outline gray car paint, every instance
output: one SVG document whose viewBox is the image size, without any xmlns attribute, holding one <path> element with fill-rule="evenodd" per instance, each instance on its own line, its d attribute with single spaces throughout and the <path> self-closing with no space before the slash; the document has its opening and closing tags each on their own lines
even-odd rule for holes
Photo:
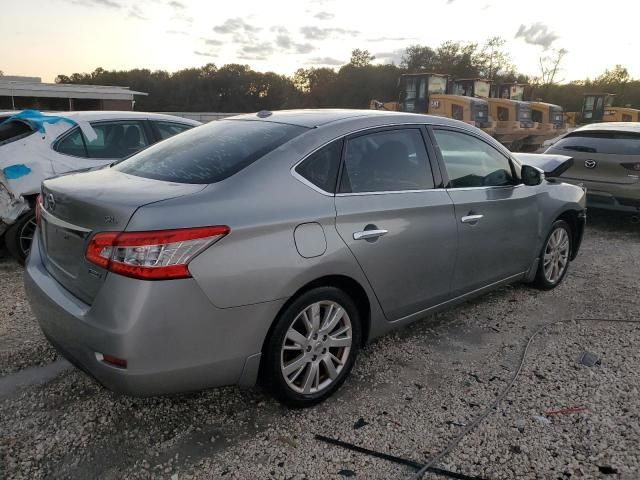
<svg viewBox="0 0 640 480">
<path fill-rule="evenodd" d="M 44 332 L 67 355 L 111 389 L 136 394 L 155 394 L 237 383 L 248 385 L 255 383 L 264 340 L 281 307 L 301 289 L 324 278 L 346 278 L 360 286 L 370 304 L 368 339 L 506 283 L 531 278 L 541 246 L 553 221 L 565 211 L 584 211 L 584 190 L 565 184 L 544 182 L 539 186 L 487 187 L 468 193 L 438 188 L 429 191 L 375 195 L 330 195 L 301 181 L 291 172 L 296 163 L 330 141 L 358 131 L 389 125 L 443 125 L 474 134 L 509 156 L 509 152 L 487 135 L 461 122 L 423 115 L 371 111 L 283 112 L 259 121 L 289 122 L 313 128 L 222 182 L 206 186 L 175 187 L 180 194 L 170 198 L 168 185 L 148 198 L 128 197 L 129 187 L 142 179 L 117 172 L 89 172 L 76 175 L 75 180 L 55 179 L 44 181 L 44 189 L 73 197 L 82 207 L 58 210 L 61 220 L 95 231 L 122 229 L 138 231 L 212 225 L 230 225 L 232 233 L 194 258 L 188 266 L 193 278 L 158 282 L 140 281 L 108 273 L 78 257 L 80 268 L 90 268 L 99 274 L 99 288 L 83 299 L 72 282 L 64 288 L 42 255 L 40 238 L 28 261 L 25 278 L 28 295 Z M 324 254 L 304 258 L 296 244 L 295 228 L 311 222 L 321 227 L 304 240 L 313 250 L 317 244 L 326 243 Z M 375 242 L 353 241 L 352 233 L 371 223 L 387 227 L 391 233 Z M 461 229 L 459 217 L 473 207 L 488 212 L 480 228 Z M 95 352 L 106 352 L 129 360 L 126 371 L 97 361 Z M 101 222 L 114 194 L 118 196 L 118 227 Z M 90 189 L 73 188 L 82 183 L 106 179 L 97 198 Z M 255 114 L 236 118 L 256 121 Z M 91 201 L 100 215 L 92 213 Z M 406 279 L 407 270 L 416 277 Z M 457 243 L 463 247 L 456 255 Z M 385 273 L 396 282 L 384 279 Z"/>
</svg>

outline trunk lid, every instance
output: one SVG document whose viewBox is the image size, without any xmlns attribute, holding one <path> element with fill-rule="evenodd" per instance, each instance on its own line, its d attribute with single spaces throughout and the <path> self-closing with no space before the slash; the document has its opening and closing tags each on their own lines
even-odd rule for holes
<svg viewBox="0 0 640 480">
<path fill-rule="evenodd" d="M 39 232 L 43 261 L 50 274 L 68 290 L 86 303 L 92 303 L 106 275 L 106 271 L 86 261 L 85 253 L 88 242 L 93 233 L 104 231 L 123 231 L 136 210 L 142 206 L 168 199 L 196 193 L 204 189 L 206 185 L 165 182 L 126 174 L 107 168 L 93 171 L 65 175 L 44 181 L 42 187 L 42 213 Z"/>
</svg>

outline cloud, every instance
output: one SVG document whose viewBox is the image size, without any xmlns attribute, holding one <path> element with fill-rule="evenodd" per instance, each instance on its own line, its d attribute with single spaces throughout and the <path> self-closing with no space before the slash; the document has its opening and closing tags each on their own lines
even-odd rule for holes
<svg viewBox="0 0 640 480">
<path fill-rule="evenodd" d="M 129 16 L 136 19 L 141 20 L 148 20 L 148 17 L 144 16 L 142 12 L 139 8 L 139 7 L 135 5 L 129 9 Z"/>
<path fill-rule="evenodd" d="M 188 33 L 188 32 L 180 30 L 176 30 L 172 29 L 171 30 L 167 30 L 166 33 L 172 35 L 187 35 Z"/>
<path fill-rule="evenodd" d="M 240 17 L 235 18 L 227 19 L 223 24 L 213 27 L 213 30 L 218 33 L 225 34 L 250 33 L 256 33 L 261 30 L 261 28 L 247 23 Z"/>
<path fill-rule="evenodd" d="M 405 49 L 399 49 L 395 51 L 375 53 L 374 55 L 377 61 L 384 63 L 389 63 L 400 64 L 405 53 Z"/>
<path fill-rule="evenodd" d="M 314 15 L 314 18 L 321 20 L 330 20 L 334 18 L 336 16 L 335 15 L 329 12 L 320 11 Z"/>
<path fill-rule="evenodd" d="M 331 57 L 315 57 L 310 59 L 305 63 L 315 65 L 327 65 L 334 66 L 343 65 L 348 62 Z"/>
<path fill-rule="evenodd" d="M 209 46 L 219 46 L 223 45 L 224 42 L 221 41 L 217 39 L 205 39 L 205 44 Z"/>
<path fill-rule="evenodd" d="M 166 3 L 173 8 L 180 9 L 185 9 L 186 7 L 184 4 L 179 1 L 175 0 L 172 0 Z"/>
<path fill-rule="evenodd" d="M 414 40 L 417 38 L 415 37 L 376 37 L 372 38 L 369 38 L 365 40 L 368 42 L 377 42 L 396 41 L 409 41 Z"/>
<path fill-rule="evenodd" d="M 193 53 L 199 56 L 212 57 L 214 58 L 217 57 L 217 52 L 209 51 L 204 51 L 194 50 L 194 52 Z"/>
<path fill-rule="evenodd" d="M 102 6 L 111 8 L 120 9 L 124 6 L 118 2 L 114 0 L 70 0 L 70 3 L 77 5 L 85 6 L 89 7 L 98 6 Z"/>
<path fill-rule="evenodd" d="M 546 50 L 560 37 L 549 29 L 550 28 L 541 22 L 537 22 L 527 27 L 523 24 L 521 24 L 514 38 L 522 38 L 527 43 L 534 45 L 542 46 Z"/>
<path fill-rule="evenodd" d="M 310 43 L 298 43 L 292 40 L 292 39 L 289 35 L 281 34 L 276 37 L 275 41 L 275 45 L 280 48 L 287 51 L 291 51 L 297 54 L 304 54 L 309 53 L 316 48 Z"/>
<path fill-rule="evenodd" d="M 266 42 L 260 44 L 246 45 L 241 48 L 238 54 L 238 58 L 245 60 L 266 60 L 269 56 L 273 54 L 275 50 L 273 46 L 270 42 Z"/>
<path fill-rule="evenodd" d="M 288 34 L 289 32 L 287 28 L 283 26 L 279 25 L 280 26 L 272 26 L 270 29 L 271 32 L 275 32 L 279 34 Z"/>
<path fill-rule="evenodd" d="M 304 26 L 300 28 L 300 31 L 305 38 L 311 40 L 324 40 L 331 37 L 336 36 L 344 36 L 349 35 L 354 36 L 359 34 L 361 32 L 354 30 L 350 30 L 339 28 L 322 28 L 315 26 Z"/>
</svg>

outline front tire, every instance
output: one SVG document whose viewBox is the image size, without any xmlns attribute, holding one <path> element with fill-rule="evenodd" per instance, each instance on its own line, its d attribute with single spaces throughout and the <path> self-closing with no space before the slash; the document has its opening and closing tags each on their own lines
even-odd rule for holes
<svg viewBox="0 0 640 480">
<path fill-rule="evenodd" d="M 9 227 L 5 233 L 5 244 L 9 254 L 23 266 L 30 250 L 36 228 L 36 221 L 34 211 L 29 211 L 21 217 Z"/>
<path fill-rule="evenodd" d="M 325 400 L 339 388 L 349 374 L 356 358 L 361 339 L 361 324 L 359 312 L 353 300 L 341 290 L 328 286 L 315 288 L 304 293 L 294 300 L 279 316 L 265 346 L 265 355 L 263 369 L 263 383 L 277 399 L 288 406 L 297 408 L 310 406 Z"/>
<path fill-rule="evenodd" d="M 543 246 L 542 250 L 540 254 L 538 268 L 534 284 L 538 288 L 545 290 L 549 290 L 554 288 L 560 284 L 564 278 L 568 270 L 570 260 L 572 245 L 572 240 L 571 229 L 568 223 L 562 220 L 557 220 L 552 226 Z"/>
</svg>

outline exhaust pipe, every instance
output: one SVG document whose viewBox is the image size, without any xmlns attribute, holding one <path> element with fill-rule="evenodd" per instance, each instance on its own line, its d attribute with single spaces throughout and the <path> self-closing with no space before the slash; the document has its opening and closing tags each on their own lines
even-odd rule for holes
<svg viewBox="0 0 640 480">
<path fill-rule="evenodd" d="M 632 215 L 630 219 L 631 223 L 634 224 L 639 224 L 640 222 L 640 216 L 638 215 Z"/>
</svg>

